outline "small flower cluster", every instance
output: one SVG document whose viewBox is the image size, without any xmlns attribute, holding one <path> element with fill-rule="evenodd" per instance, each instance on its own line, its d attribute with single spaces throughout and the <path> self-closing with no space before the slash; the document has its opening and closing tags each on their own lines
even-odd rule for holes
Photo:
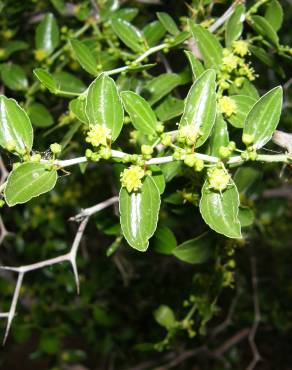
<svg viewBox="0 0 292 370">
<path fill-rule="evenodd" d="M 235 101 L 231 98 L 227 96 L 224 96 L 220 98 L 218 102 L 219 108 L 220 111 L 228 117 L 237 112 L 236 111 L 237 107 Z"/>
<path fill-rule="evenodd" d="M 244 57 L 249 53 L 248 48 L 248 43 L 243 40 L 239 40 L 232 43 L 232 49 L 223 49 L 223 54 L 222 65 L 220 71 L 218 75 L 219 79 L 218 83 L 222 91 L 230 88 L 230 84 L 234 83 L 238 87 L 240 87 L 244 81 L 244 77 L 251 81 L 255 80 L 255 76 L 254 69 L 250 65 L 250 64 L 245 61 Z"/>
<path fill-rule="evenodd" d="M 125 187 L 130 194 L 132 191 L 136 191 L 141 188 L 142 184 L 142 179 L 145 175 L 145 172 L 140 166 L 136 165 L 131 165 L 131 166 L 123 171 L 120 176 L 121 180 L 122 187 Z"/>
<path fill-rule="evenodd" d="M 185 143 L 190 146 L 195 145 L 195 144 L 197 140 L 200 135 L 200 131 L 192 125 L 188 124 L 186 125 L 181 127 L 178 132 L 177 139 L 178 142 Z"/>
<path fill-rule="evenodd" d="M 107 146 L 108 141 L 112 140 L 111 139 L 111 130 L 104 125 L 96 124 L 89 126 L 89 130 L 87 133 L 86 142 L 90 143 L 93 147 L 106 146 Z"/>
<path fill-rule="evenodd" d="M 236 147 L 236 145 L 234 141 L 230 141 L 228 145 L 226 146 L 221 146 L 219 149 L 219 156 L 222 158 L 226 158 L 230 157 L 230 156 L 235 149 Z"/>
<path fill-rule="evenodd" d="M 184 158 L 184 163 L 188 166 L 194 168 L 195 171 L 199 172 L 203 170 L 204 166 L 204 161 L 200 159 L 196 158 L 195 154 L 186 154 Z"/>
<path fill-rule="evenodd" d="M 218 168 L 217 167 L 209 169 L 207 173 L 208 175 L 209 186 L 210 188 L 220 192 L 224 191 L 230 183 L 231 177 L 229 173 L 223 168 Z"/>
</svg>

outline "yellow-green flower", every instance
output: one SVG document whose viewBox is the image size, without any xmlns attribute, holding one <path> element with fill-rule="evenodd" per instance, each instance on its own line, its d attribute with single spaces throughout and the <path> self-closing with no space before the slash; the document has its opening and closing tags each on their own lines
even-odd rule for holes
<svg viewBox="0 0 292 370">
<path fill-rule="evenodd" d="M 40 62 L 44 60 L 47 56 L 48 54 L 46 50 L 42 49 L 37 49 L 34 51 L 35 59 Z"/>
<path fill-rule="evenodd" d="M 245 41 L 243 40 L 233 41 L 232 45 L 234 52 L 242 57 L 244 57 L 248 52 L 248 43 Z"/>
<path fill-rule="evenodd" d="M 141 180 L 145 175 L 145 171 L 139 166 L 135 165 L 131 165 L 130 167 L 126 169 L 122 172 L 120 177 L 122 186 L 126 188 L 128 192 L 137 191 L 142 186 L 142 182 Z"/>
<path fill-rule="evenodd" d="M 90 129 L 87 133 L 86 141 L 92 144 L 92 146 L 97 147 L 101 145 L 106 146 L 107 144 L 107 140 L 111 140 L 111 130 L 104 125 L 96 124 L 94 125 L 90 125 Z"/>
<path fill-rule="evenodd" d="M 191 145 L 195 144 L 198 137 L 198 130 L 192 125 L 190 125 L 188 124 L 179 129 L 178 135 L 178 139 L 180 142 L 180 139 L 187 142 L 187 144 Z"/>
<path fill-rule="evenodd" d="M 223 63 L 223 69 L 226 70 L 230 72 L 237 68 L 238 65 L 240 60 L 239 60 L 238 56 L 234 55 L 233 53 L 226 49 L 224 49 L 223 54 L 222 65 Z"/>
<path fill-rule="evenodd" d="M 230 182 L 231 177 L 228 173 L 227 171 L 222 168 L 213 168 L 208 170 L 208 173 L 209 187 L 220 192 L 226 189 Z"/>
<path fill-rule="evenodd" d="M 235 101 L 231 98 L 227 96 L 224 96 L 220 98 L 218 104 L 219 102 L 219 107 L 220 111 L 228 117 L 230 117 L 232 114 L 236 112 L 236 108 L 237 108 Z"/>
</svg>

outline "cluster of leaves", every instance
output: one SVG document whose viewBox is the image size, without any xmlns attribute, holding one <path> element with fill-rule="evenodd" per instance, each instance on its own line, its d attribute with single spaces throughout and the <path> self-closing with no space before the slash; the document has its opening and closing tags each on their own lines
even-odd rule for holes
<svg viewBox="0 0 292 370">
<path fill-rule="evenodd" d="M 234 2 L 227 13 L 223 14 L 227 8 L 208 1 L 194 1 L 189 4 L 189 15 L 184 6 L 173 9 L 175 20 L 161 5 L 153 13 L 153 8 L 134 4 L 119 5 L 118 1 L 84 1 L 76 4 L 53 0 L 13 5 L 9 1 L 2 4 L 1 32 L 3 43 L 0 48 L 2 92 L 0 99 L 0 143 L 9 172 L 7 180 L 1 184 L 3 219 L 8 226 L 15 220 L 13 231 L 18 234 L 7 239 L 17 247 L 14 257 L 4 256 L 11 265 L 11 259 L 23 265 L 67 249 L 67 218 L 82 208 L 89 207 L 119 193 L 119 208 L 93 216 L 98 230 L 91 230 L 87 248 L 92 252 L 97 235 L 108 248 L 101 254 L 100 273 L 88 266 L 96 259 L 79 259 L 84 307 L 91 312 L 97 327 L 105 332 L 99 348 L 95 342 L 94 329 L 85 328 L 84 335 L 97 351 L 107 356 L 116 343 L 129 343 L 134 340 L 133 327 L 123 325 L 123 319 L 134 312 L 132 308 L 110 315 L 105 311 L 111 306 L 118 310 L 118 302 L 110 298 L 115 284 L 122 284 L 108 265 L 117 266 L 126 285 L 136 279 L 131 266 L 143 277 L 143 283 L 137 293 L 140 302 L 136 302 L 148 320 L 152 320 L 152 312 L 157 323 L 166 330 L 165 339 L 154 328 L 148 337 L 143 333 L 136 344 L 137 351 L 164 350 L 186 333 L 189 338 L 198 337 L 198 344 L 207 331 L 207 323 L 219 311 L 218 300 L 223 288 L 234 286 L 235 250 L 241 249 L 263 224 L 264 211 L 259 211 L 256 200 L 265 188 L 259 183 L 263 171 L 275 173 L 280 163 L 290 164 L 291 153 L 267 154 L 263 151 L 268 146 L 280 120 L 283 99 L 282 88 L 275 81 L 285 82 L 285 63 L 291 62 L 291 48 L 281 44 L 278 35 L 283 19 L 282 7 L 277 0 L 251 2 L 247 7 L 241 2 Z M 158 259 L 161 264 L 170 260 L 170 268 L 187 273 L 185 281 L 179 282 L 187 297 L 175 289 L 176 280 L 171 277 L 173 292 L 160 294 L 160 289 L 148 303 L 144 296 L 152 295 L 153 277 L 146 270 Z M 66 324 L 55 336 L 49 331 L 43 331 L 35 358 L 45 353 L 57 355 L 60 338 L 71 333 Z M 261 77 L 257 62 L 272 69 L 277 75 L 265 91 L 259 93 L 256 82 Z M 44 289 L 66 285 L 69 294 L 73 290 L 72 281 L 65 272 L 55 281 L 55 273 L 43 272 L 52 279 Z M 30 314 L 30 322 L 34 321 L 34 313 L 50 311 L 50 299 L 45 299 L 45 292 L 36 287 L 34 292 L 43 303 Z M 85 352 L 79 350 L 60 354 L 58 363 L 84 361 Z M 75 325 L 81 325 L 82 316 L 75 301 L 66 308 Z M 18 332 L 15 324 L 15 337 L 25 341 L 34 328 L 24 325 Z M 169 270 L 167 264 L 158 274 L 161 287 L 168 283 Z M 29 18 L 24 39 L 21 31 L 23 14 Z M 101 293 L 96 302 L 95 291 L 106 288 L 104 305 Z M 130 297 L 132 284 L 117 295 Z M 11 290 L 6 285 L 2 287 L 8 303 Z M 121 340 L 112 332 L 121 327 Z M 60 307 L 65 306 L 66 297 L 60 297 Z M 140 255 L 129 247 L 148 253 Z M 45 240 L 43 251 L 36 247 Z M 67 167 L 72 168 L 72 173 L 68 176 Z M 53 323 L 60 326 L 60 318 Z M 134 324 L 136 332 L 142 328 Z"/>
</svg>

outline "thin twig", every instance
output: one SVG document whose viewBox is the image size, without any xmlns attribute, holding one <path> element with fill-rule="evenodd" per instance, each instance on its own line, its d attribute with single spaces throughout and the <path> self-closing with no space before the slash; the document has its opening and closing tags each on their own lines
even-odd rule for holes
<svg viewBox="0 0 292 370">
<path fill-rule="evenodd" d="M 234 12 L 236 4 L 238 3 L 238 1 L 234 1 L 232 5 L 226 10 L 224 14 L 213 23 L 208 29 L 209 31 L 213 33 L 214 32 L 226 22 Z"/>
<path fill-rule="evenodd" d="M 254 319 L 253 324 L 249 333 L 249 337 L 248 337 L 253 356 L 252 360 L 246 369 L 247 370 L 253 370 L 261 359 L 260 352 L 259 354 L 258 348 L 255 341 L 255 337 L 257 333 L 258 327 L 260 323 L 261 319 L 260 307 L 259 303 L 258 290 L 258 280 L 257 275 L 256 260 L 254 256 L 251 256 L 251 269 L 252 281 L 253 295 L 254 315 Z"/>
<path fill-rule="evenodd" d="M 8 271 L 12 271 L 18 273 L 18 277 L 14 293 L 9 312 L 4 313 L 0 313 L 0 318 L 7 318 L 7 324 L 3 344 L 4 345 L 7 339 L 12 322 L 15 316 L 16 308 L 22 283 L 25 273 L 64 262 L 70 262 L 72 267 L 76 284 L 77 292 L 79 295 L 80 289 L 80 284 L 76 260 L 77 252 L 90 216 L 99 211 L 110 206 L 117 201 L 117 197 L 113 197 L 109 199 L 85 210 L 71 219 L 76 220 L 82 220 L 75 235 L 75 237 L 69 252 L 63 255 L 42 261 L 35 263 L 18 267 L 0 266 L 0 269 Z"/>
</svg>

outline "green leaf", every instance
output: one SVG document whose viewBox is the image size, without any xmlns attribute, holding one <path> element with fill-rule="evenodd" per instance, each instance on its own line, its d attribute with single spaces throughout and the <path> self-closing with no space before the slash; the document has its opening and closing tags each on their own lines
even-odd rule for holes
<svg viewBox="0 0 292 370">
<path fill-rule="evenodd" d="M 257 100 L 249 96 L 241 95 L 232 95 L 234 96 L 230 96 L 234 101 L 236 104 L 236 112 L 231 115 L 228 119 L 228 120 L 234 127 L 239 128 L 243 128 L 244 124 L 246 118 L 248 113 Z"/>
<path fill-rule="evenodd" d="M 190 33 L 186 31 L 182 31 L 184 32 L 180 32 L 177 36 L 176 35 L 171 43 L 171 47 L 174 47 L 181 44 L 188 39 L 189 39 L 190 35 Z"/>
<path fill-rule="evenodd" d="M 88 47 L 83 43 L 77 40 L 73 39 L 71 41 L 70 39 L 70 44 L 73 50 L 75 56 L 77 60 L 84 70 L 88 72 L 90 74 L 94 76 L 98 75 L 97 74 L 97 63 L 92 53 Z"/>
<path fill-rule="evenodd" d="M 219 156 L 219 150 L 221 146 L 227 146 L 229 142 L 229 136 L 226 122 L 223 118 L 221 114 L 217 114 L 216 120 L 210 138 L 208 148 L 208 154 L 212 156 Z"/>
<path fill-rule="evenodd" d="M 11 63 L 1 64 L 1 77 L 3 82 L 9 89 L 18 91 L 21 90 L 26 90 L 28 86 L 28 81 L 25 73 L 22 67 L 16 64 Z"/>
<path fill-rule="evenodd" d="M 235 184 L 233 183 L 225 190 L 221 194 L 209 188 L 208 180 L 206 180 L 202 189 L 202 196 L 200 202 L 200 211 L 203 218 L 206 223 L 213 230 L 230 238 L 241 238 L 241 229 L 238 217 L 239 207 L 239 195 Z"/>
<path fill-rule="evenodd" d="M 185 106 L 183 114 L 180 121 L 180 127 L 187 125 L 192 125 L 200 135 L 195 146 L 199 147 L 206 141 L 210 134 L 216 117 L 216 85 L 215 81 L 216 75 L 214 70 L 210 69 L 204 72 L 193 84 L 185 100 Z"/>
<path fill-rule="evenodd" d="M 182 261 L 192 264 L 200 264 L 205 262 L 211 257 L 214 247 L 213 241 L 209 234 L 210 233 L 205 233 L 195 238 L 187 241 L 186 241 L 175 248 L 172 253 L 177 258 Z"/>
<path fill-rule="evenodd" d="M 15 149 L 18 151 L 25 149 L 29 151 L 31 150 L 33 141 L 33 131 L 31 123 L 29 118 L 25 111 L 22 109 L 14 99 L 10 99 L 0 94 L 0 145 L 5 148 L 8 144 L 15 143 Z"/>
<path fill-rule="evenodd" d="M 258 33 L 264 37 L 266 37 L 271 43 L 277 47 L 279 46 L 279 39 L 277 34 L 273 28 L 264 17 L 256 15 L 255 15 L 251 17 L 252 22 L 251 23 L 252 28 Z"/>
<path fill-rule="evenodd" d="M 119 9 L 112 14 L 112 18 L 119 18 L 124 20 L 130 22 L 136 17 L 139 11 L 137 8 L 121 8 L 123 9 Z"/>
<path fill-rule="evenodd" d="M 85 96 L 81 96 L 77 98 L 70 101 L 69 106 L 70 111 L 82 122 L 85 123 L 90 123 L 86 115 L 86 98 Z"/>
<path fill-rule="evenodd" d="M 279 86 L 274 88 L 267 93 L 259 99 L 251 109 L 248 114 L 246 118 L 243 130 L 243 135 L 250 135 L 254 137 L 253 143 L 255 148 L 258 149 L 265 145 L 271 138 L 277 126 L 280 119 L 281 112 L 282 106 L 283 94 L 281 86 Z"/>
<path fill-rule="evenodd" d="M 5 49 L 4 56 L 0 58 L 0 59 L 4 58 L 8 58 L 10 56 L 15 52 L 23 50 L 28 49 L 29 45 L 25 42 L 21 41 L 16 41 L 16 40 L 14 41 L 10 41 L 5 44 Z"/>
<path fill-rule="evenodd" d="M 264 16 L 267 21 L 273 28 L 276 32 L 281 28 L 283 20 L 283 10 L 281 5 L 278 0 L 273 0 L 268 3 L 266 11 Z"/>
<path fill-rule="evenodd" d="M 201 63 L 195 56 L 191 51 L 184 51 L 184 52 L 187 57 L 193 73 L 194 79 L 197 79 L 204 71 L 205 70 L 202 64 Z"/>
<path fill-rule="evenodd" d="M 152 173 L 151 174 L 152 178 L 154 181 L 161 195 L 162 194 L 163 194 L 166 185 L 165 183 L 165 179 L 163 173 L 158 165 L 150 165 L 149 167 L 149 171 L 150 169 Z"/>
<path fill-rule="evenodd" d="M 264 49 L 251 45 L 249 45 L 249 51 L 265 64 L 270 67 L 273 67 L 274 63 L 274 59 L 272 58 L 270 54 L 267 53 Z"/>
<path fill-rule="evenodd" d="M 146 41 L 149 47 L 151 47 L 157 45 L 162 38 L 163 38 L 165 34 L 165 30 L 161 23 L 158 21 L 153 21 L 153 22 L 146 24 L 148 25 L 143 28 L 143 34 Z"/>
<path fill-rule="evenodd" d="M 190 21 L 189 23 L 192 34 L 199 48 L 200 54 L 201 52 L 206 68 L 213 68 L 220 69 L 222 61 L 223 49 L 216 36 L 201 26 L 194 23 L 194 22 Z"/>
<path fill-rule="evenodd" d="M 41 68 L 36 68 L 38 69 L 34 69 L 33 73 L 37 78 L 50 92 L 55 94 L 57 91 L 57 84 L 53 76 L 47 71 Z"/>
<path fill-rule="evenodd" d="M 116 140 L 120 133 L 123 125 L 123 108 L 114 80 L 105 74 L 102 74 L 92 82 L 88 89 L 85 110 L 88 121 L 92 124 L 98 124 L 105 125 L 111 130 L 112 136 L 112 141 Z"/>
<path fill-rule="evenodd" d="M 34 103 L 29 106 L 28 111 L 29 112 L 27 112 L 31 121 L 34 126 L 43 128 L 51 126 L 54 122 L 54 120 L 52 116 L 45 106 L 42 104 L 38 103 Z"/>
<path fill-rule="evenodd" d="M 241 4 L 237 5 L 234 12 L 231 16 L 226 23 L 225 34 L 225 43 L 226 47 L 230 48 L 231 47 L 233 42 L 235 41 L 241 36 L 243 28 L 243 23 L 245 19 L 245 6 Z"/>
<path fill-rule="evenodd" d="M 156 230 L 160 205 L 160 196 L 159 191 L 153 180 L 150 176 L 146 176 L 143 182 L 141 189 L 137 192 L 128 193 L 128 192 L 125 188 L 121 188 L 119 197 L 120 219 L 123 234 L 130 246 L 140 251 L 146 251 L 149 244 L 149 238 L 153 235 Z"/>
<path fill-rule="evenodd" d="M 168 255 L 171 255 L 173 250 L 177 246 L 177 242 L 175 236 L 171 230 L 167 227 L 163 226 L 159 226 L 161 227 L 158 227 L 154 235 L 153 239 L 153 248 L 156 252 Z"/>
<path fill-rule="evenodd" d="M 160 121 L 164 122 L 174 118 L 181 115 L 183 113 L 184 107 L 184 101 L 180 99 L 178 99 L 169 95 L 158 105 L 155 111 L 156 114 Z"/>
<path fill-rule="evenodd" d="M 152 135 L 156 135 L 156 130 L 157 120 L 155 114 L 150 105 L 146 100 L 137 94 L 131 91 L 125 91 L 121 93 L 121 96 L 125 109 L 129 115 L 134 126 L 138 130 L 145 134 Z"/>
<path fill-rule="evenodd" d="M 29 163 L 24 163 L 11 172 L 8 178 L 7 183 L 4 194 L 6 202 L 9 206 L 13 206 L 17 204 L 25 203 L 31 199 L 49 191 L 55 186 L 57 179 L 57 170 L 47 170 L 44 164 L 28 162 Z"/>
<path fill-rule="evenodd" d="M 49 56 L 59 44 L 59 29 L 55 18 L 52 13 L 47 13 L 36 29 L 35 41 L 36 49 L 42 50 L 46 51 Z"/>
<path fill-rule="evenodd" d="M 160 305 L 154 312 L 154 317 L 157 323 L 168 330 L 176 326 L 176 321 L 174 313 L 172 309 L 168 306 L 164 305 Z"/>
<path fill-rule="evenodd" d="M 177 36 L 180 32 L 175 22 L 172 17 L 168 14 L 164 12 L 157 12 L 156 14 L 159 20 L 165 29 L 166 31 L 175 36 Z"/>
<path fill-rule="evenodd" d="M 242 227 L 247 227 L 252 225 L 254 221 L 255 215 L 254 217 L 254 212 L 248 207 L 239 206 L 239 213 L 238 215 L 241 226 Z"/>
<path fill-rule="evenodd" d="M 67 92 L 76 93 L 81 93 L 85 91 L 86 87 L 82 81 L 70 73 L 62 71 L 58 72 L 55 72 L 53 76 L 56 82 L 58 90 Z"/>
<path fill-rule="evenodd" d="M 145 40 L 142 33 L 138 29 L 128 22 L 124 20 L 120 19 L 112 19 L 111 23 L 113 30 L 123 43 L 135 52 L 139 53 L 144 51 L 145 49 Z"/>
<path fill-rule="evenodd" d="M 253 167 L 245 167 L 247 166 L 238 168 L 234 176 L 234 181 L 235 183 L 239 193 L 245 194 L 247 195 L 254 186 L 257 183 L 261 180 L 262 176 L 262 172 L 257 169 Z"/>
<path fill-rule="evenodd" d="M 181 80 L 179 76 L 180 75 L 178 75 L 174 73 L 164 73 L 159 75 L 159 76 L 152 79 L 147 83 L 146 82 L 145 89 L 146 91 L 143 90 L 143 94 L 147 99 L 150 105 L 152 105 L 159 101 L 161 99 L 166 95 L 170 93 L 173 89 L 179 85 Z"/>
<path fill-rule="evenodd" d="M 256 88 L 248 79 L 244 78 L 243 83 L 240 87 L 238 87 L 234 84 L 233 83 L 229 89 L 229 95 L 244 95 L 249 96 L 255 99 L 259 99 L 259 95 L 257 90 Z"/>
</svg>

